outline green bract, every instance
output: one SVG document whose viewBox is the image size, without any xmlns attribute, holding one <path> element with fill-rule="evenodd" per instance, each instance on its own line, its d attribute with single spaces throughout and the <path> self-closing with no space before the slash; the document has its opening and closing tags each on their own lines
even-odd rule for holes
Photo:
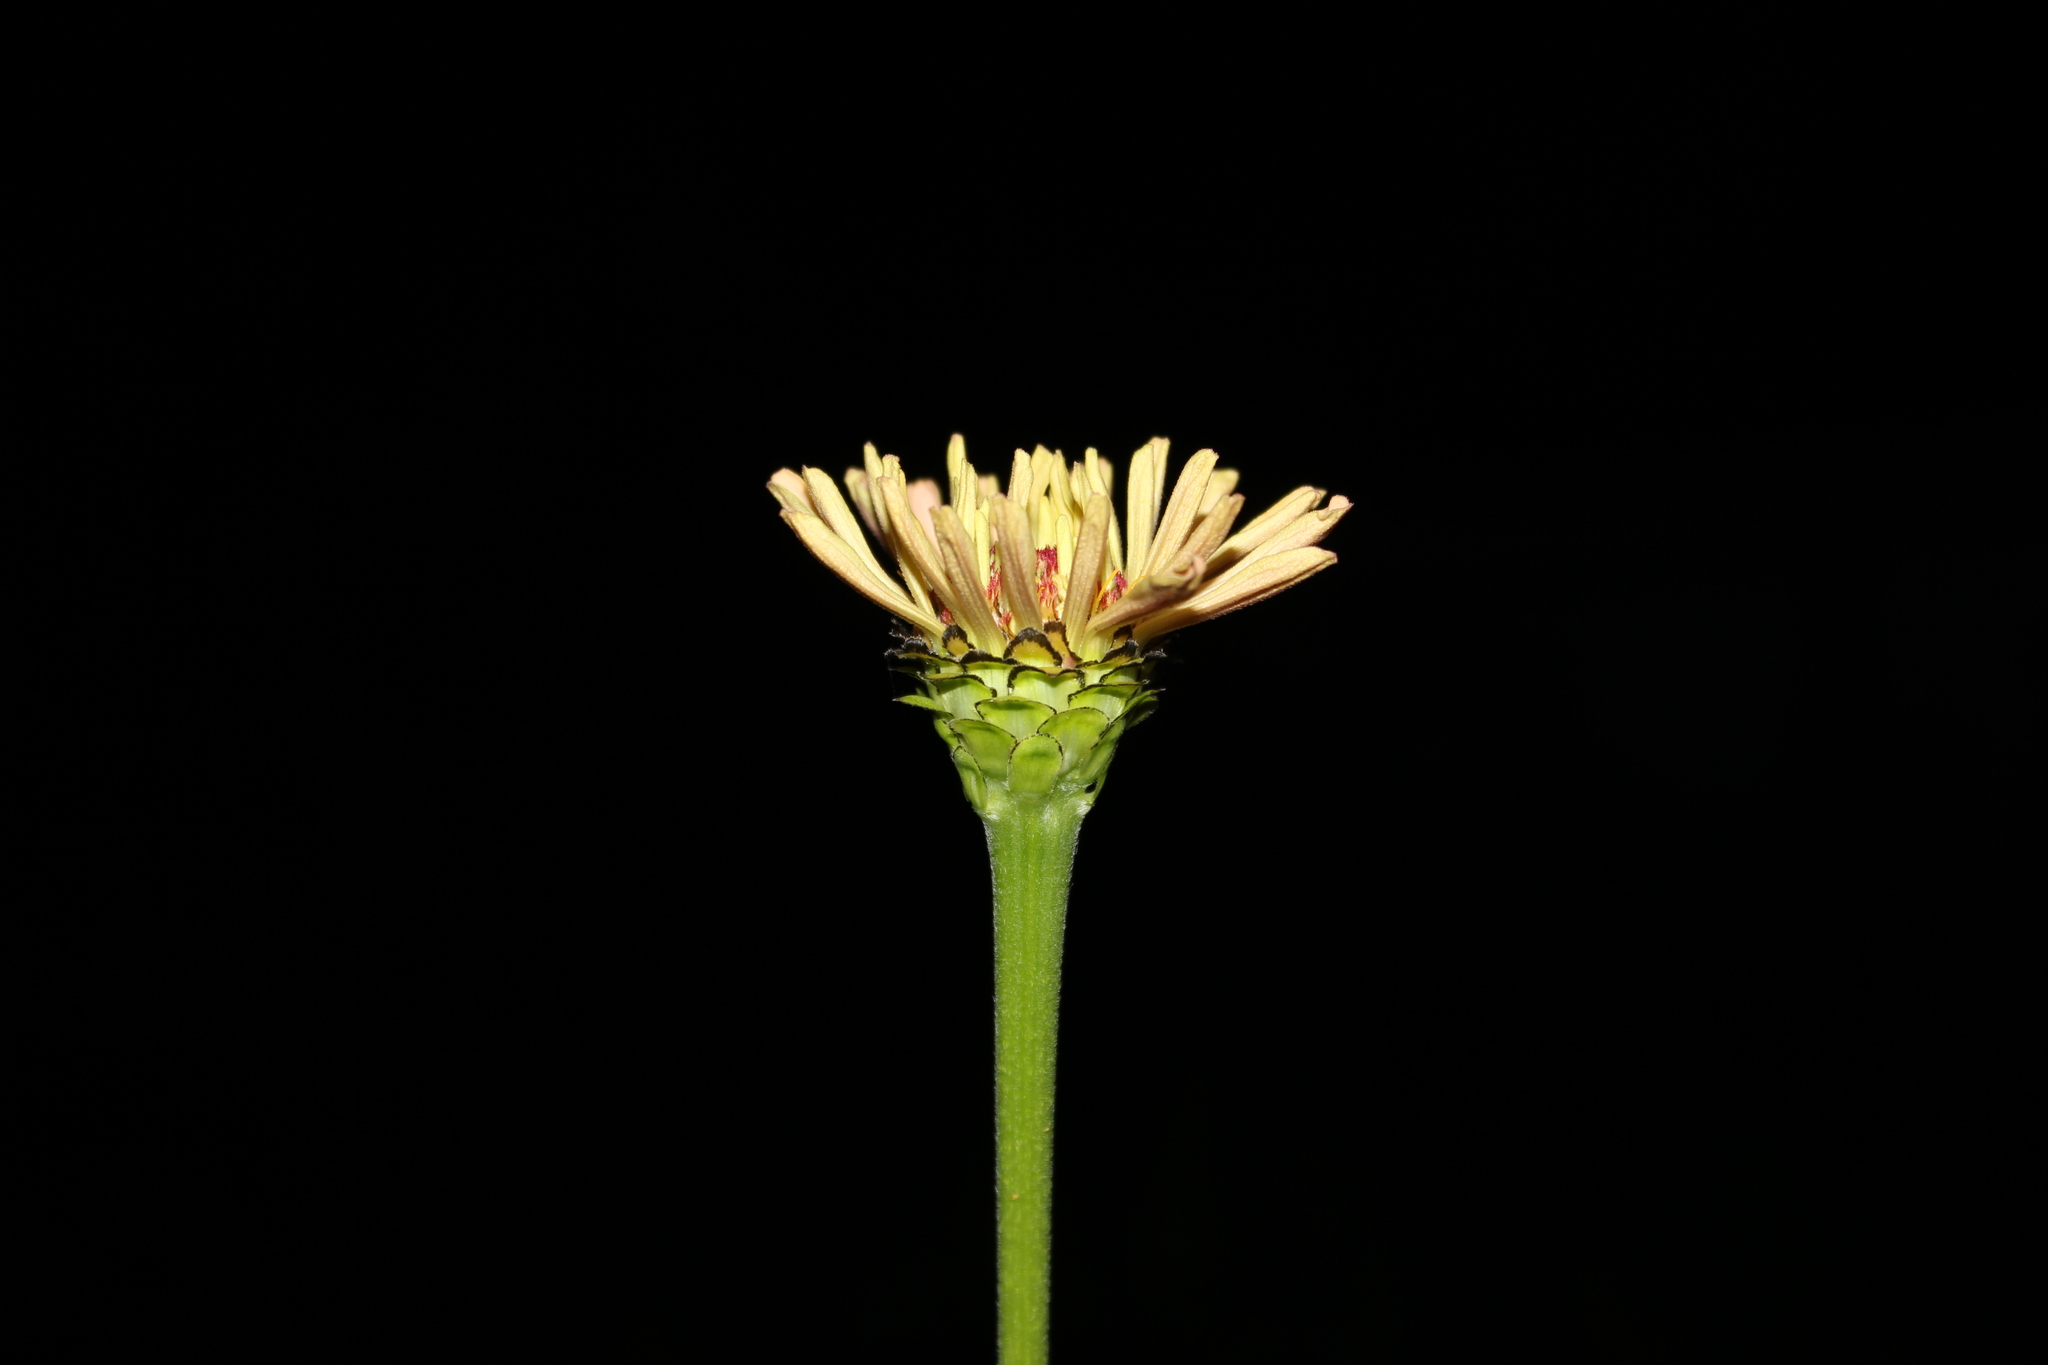
<svg viewBox="0 0 2048 1365">
<path fill-rule="evenodd" d="M 948 629 L 936 648 L 922 636 L 903 636 L 901 648 L 889 652 L 896 668 L 917 678 L 921 690 L 899 700 L 932 713 L 936 731 L 949 745 L 966 797 L 983 815 L 1010 796 L 1094 795 L 1122 735 L 1157 704 L 1147 679 L 1157 653 L 1142 653 L 1125 628 L 1100 659 L 1078 660 L 1066 651 L 1064 635 L 1055 621 L 1044 630 L 1020 630 L 1002 658 L 972 649 L 958 625 Z"/>
</svg>

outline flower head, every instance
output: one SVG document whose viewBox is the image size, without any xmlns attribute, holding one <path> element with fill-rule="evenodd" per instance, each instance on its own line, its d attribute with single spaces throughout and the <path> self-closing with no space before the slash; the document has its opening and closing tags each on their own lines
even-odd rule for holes
<svg viewBox="0 0 2048 1365">
<path fill-rule="evenodd" d="M 957 434 L 947 450 L 948 500 L 932 480 L 907 481 L 897 458 L 865 448 L 864 467 L 849 469 L 844 479 L 852 504 L 822 470 L 779 470 L 768 484 L 789 523 L 807 547 L 852 586 L 957 656 L 971 651 L 1014 660 L 1020 647 L 1057 669 L 1104 657 L 1121 641 L 1145 642 L 1258 601 L 1292 586 L 1335 561 L 1318 543 L 1351 506 L 1348 499 L 1301 486 L 1241 528 L 1233 529 L 1246 499 L 1235 491 L 1238 471 L 1218 468 L 1214 451 L 1196 452 L 1166 495 L 1167 441 L 1157 437 L 1135 453 L 1129 466 L 1122 528 L 1114 511 L 1113 469 L 1093 448 L 1071 465 L 1056 451 L 1014 452 L 1007 485 L 974 469 Z M 861 531 L 863 522 L 895 565 L 896 577 L 887 572 Z"/>
</svg>

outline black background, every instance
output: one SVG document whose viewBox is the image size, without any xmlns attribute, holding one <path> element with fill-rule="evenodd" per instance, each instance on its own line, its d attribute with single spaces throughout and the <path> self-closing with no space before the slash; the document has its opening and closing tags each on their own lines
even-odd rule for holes
<svg viewBox="0 0 2048 1365">
<path fill-rule="evenodd" d="M 1719 1360 L 1768 1340 L 1812 1350 L 1966 1344 L 2018 1296 L 2028 1265 L 1997 1246 L 2022 1206 L 2018 857 L 2036 829 L 2041 726 L 2025 686 L 2037 504 L 1989 178 L 1946 156 L 1855 161 L 1836 137 L 1756 149 L 1696 121 L 1600 140 L 1464 135 L 1437 142 L 1238 146 L 1223 186 L 1205 149 L 1172 159 L 1145 143 L 1101 181 L 1021 174 L 897 181 L 849 144 L 709 168 L 693 154 L 658 170 L 525 149 L 485 174 L 455 155 L 329 183 L 320 228 L 268 248 L 231 354 L 260 380 L 269 472 L 223 478 L 231 631 L 204 675 L 232 738 L 205 748 L 237 790 L 230 860 L 182 847 L 176 865 L 213 911 L 159 932 L 195 983 L 132 1054 L 172 1094 L 136 1257 L 194 1324 L 227 1321 L 256 1350 L 543 1344 L 589 1360 L 811 1358 L 979 1360 L 991 1331 L 989 914 L 983 845 L 942 751 L 883 665 L 887 620 L 801 550 L 762 485 L 778 465 L 844 470 L 866 439 L 935 475 L 954 429 L 984 470 L 1039 442 L 1118 460 L 1155 433 L 1239 467 L 1253 510 L 1305 481 L 1352 498 L 1333 569 L 1275 600 L 1171 641 L 1161 712 L 1124 746 L 1084 834 L 1070 922 L 1062 1042 L 1055 1349 L 1058 1360 L 1457 1359 L 1519 1347 L 1593 1360 Z"/>
</svg>

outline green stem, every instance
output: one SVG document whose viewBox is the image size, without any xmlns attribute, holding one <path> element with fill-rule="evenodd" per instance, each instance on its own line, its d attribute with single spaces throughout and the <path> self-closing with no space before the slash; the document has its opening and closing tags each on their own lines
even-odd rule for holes
<svg viewBox="0 0 2048 1365">
<path fill-rule="evenodd" d="M 1074 849 L 1090 800 L 1077 793 L 1056 792 L 1041 796 L 992 791 L 984 812 L 994 887 L 996 966 L 997 1231 L 1000 1365 L 1044 1365 L 1048 1348 L 1055 1059 L 1062 941 Z"/>
</svg>

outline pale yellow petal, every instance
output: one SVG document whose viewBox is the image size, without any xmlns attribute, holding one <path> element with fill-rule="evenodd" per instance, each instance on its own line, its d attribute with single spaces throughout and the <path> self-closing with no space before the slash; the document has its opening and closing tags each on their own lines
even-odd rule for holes
<svg viewBox="0 0 2048 1365">
<path fill-rule="evenodd" d="M 1332 498 L 1326 507 L 1305 512 L 1291 520 L 1263 540 L 1235 565 L 1214 576 L 1211 581 L 1221 581 L 1244 571 L 1264 558 L 1318 543 L 1329 532 L 1352 506 L 1349 499 L 1340 495 Z"/>
<path fill-rule="evenodd" d="M 931 543 L 936 547 L 936 535 L 932 520 L 932 511 L 944 501 L 938 483 L 931 479 L 920 479 L 908 485 L 907 494 L 908 504 L 914 515 L 915 520 Z"/>
<path fill-rule="evenodd" d="M 1153 437 L 1154 458 L 1152 469 L 1152 481 L 1151 506 L 1153 510 L 1154 536 L 1156 538 L 1160 510 L 1164 503 L 1168 466 L 1169 440 L 1164 437 Z"/>
<path fill-rule="evenodd" d="M 1002 600 L 1012 614 L 1013 629 L 1038 629 L 1044 623 L 1037 602 L 1037 557 L 1024 510 L 1015 502 L 1003 497 L 992 504 L 991 510 L 998 534 L 997 544 L 1002 572 Z"/>
<path fill-rule="evenodd" d="M 1051 452 L 1048 457 L 1049 486 L 1046 494 L 1056 514 L 1070 512 L 1073 505 L 1073 493 L 1069 484 L 1067 466 L 1063 455 L 1058 452 Z"/>
<path fill-rule="evenodd" d="M 1194 525 L 1210 474 L 1219 459 L 1213 450 L 1201 450 L 1191 457 L 1183 468 L 1148 551 L 1143 571 L 1148 574 L 1159 570 L 1177 557 Z"/>
<path fill-rule="evenodd" d="M 864 468 L 848 468 L 844 476 L 844 481 L 850 498 L 863 523 L 878 540 L 886 539 L 875 509 L 868 482 L 868 474 Z"/>
<path fill-rule="evenodd" d="M 1185 548 L 1188 553 L 1201 555 L 1205 560 L 1214 553 L 1226 537 L 1245 501 L 1243 495 L 1232 493 L 1220 501 L 1202 516 L 1191 533 Z"/>
<path fill-rule="evenodd" d="M 1019 447 L 1014 452 L 1007 497 L 1021 508 L 1028 509 L 1032 496 L 1032 457 Z"/>
<path fill-rule="evenodd" d="M 986 572 L 974 558 L 973 543 L 952 506 L 943 505 L 934 510 L 933 521 L 938 537 L 940 558 L 955 601 L 951 603 L 956 619 L 974 647 L 999 656 L 1005 649 L 1005 638 L 985 596 Z"/>
<path fill-rule="evenodd" d="M 1262 558 L 1249 566 L 1246 573 L 1227 582 L 1212 583 L 1181 604 L 1135 624 L 1134 635 L 1144 642 L 1248 606 L 1290 588 L 1338 560 L 1333 552 L 1316 547 L 1301 547 Z"/>
<path fill-rule="evenodd" d="M 846 542 L 858 557 L 880 580 L 887 581 L 888 576 L 872 553 L 853 513 L 834 482 L 824 471 L 806 466 L 801 472 L 812 505 L 836 535 Z"/>
<path fill-rule="evenodd" d="M 1206 514 L 1224 497 L 1230 494 L 1235 490 L 1239 477 L 1239 470 L 1225 468 L 1213 470 L 1199 510 L 1202 514 Z"/>
<path fill-rule="evenodd" d="M 1152 465 L 1154 457 L 1153 443 L 1149 443 L 1134 453 L 1128 484 L 1126 526 L 1127 563 L 1134 573 L 1141 572 L 1146 562 L 1159 507 L 1152 497 Z"/>
<path fill-rule="evenodd" d="M 1105 576 L 1108 535 L 1114 526 L 1113 506 L 1108 496 L 1097 494 L 1089 499 L 1071 559 L 1062 562 L 1066 580 L 1064 604 L 1061 608 L 1068 640 L 1076 645 L 1088 627 L 1093 605 Z"/>
<path fill-rule="evenodd" d="M 884 476 L 885 466 L 873 443 L 865 443 L 863 449 L 864 470 L 867 476 L 868 504 L 873 509 L 878 530 L 877 535 L 885 544 L 890 533 L 886 510 L 876 491 L 878 481 Z"/>
<path fill-rule="evenodd" d="M 1137 623 L 1143 618 L 1168 608 L 1196 592 L 1206 564 L 1197 556 L 1184 556 L 1167 569 L 1147 576 L 1130 585 L 1123 596 L 1089 623 L 1090 638 L 1106 638 L 1123 625 Z"/>
<path fill-rule="evenodd" d="M 949 442 L 947 464 L 949 501 L 965 524 L 972 515 L 976 503 L 978 477 L 967 457 L 963 437 L 956 433 Z"/>
<path fill-rule="evenodd" d="M 1323 498 L 1323 491 L 1309 486 L 1302 486 L 1293 490 L 1230 537 L 1211 558 L 1211 574 L 1217 574 L 1240 561 L 1300 515 L 1315 507 Z"/>
<path fill-rule="evenodd" d="M 1030 455 L 1031 465 L 1031 477 L 1029 496 L 1031 500 L 1038 500 L 1044 497 L 1050 485 L 1052 476 L 1051 472 L 1052 454 L 1042 445 L 1038 445 Z"/>
<path fill-rule="evenodd" d="M 1094 449 L 1090 448 L 1087 455 L 1094 460 L 1092 469 L 1093 479 L 1097 491 L 1114 499 L 1115 495 L 1114 478 L 1114 467 L 1112 462 L 1099 456 Z"/>
<path fill-rule="evenodd" d="M 884 477 L 876 488 L 895 531 L 892 535 L 892 548 L 900 558 L 914 567 L 917 576 L 958 619 L 961 612 L 945 574 L 934 539 L 926 535 L 908 501 L 908 493 L 899 477 Z"/>
<path fill-rule="evenodd" d="M 1075 518 L 1069 514 L 1063 513 L 1057 518 L 1052 546 L 1055 551 L 1055 565 L 1064 570 L 1073 564 L 1076 547 L 1076 529 Z M 1055 602 L 1054 611 L 1060 609 Z"/>
<path fill-rule="evenodd" d="M 935 616 L 911 602 L 905 593 L 894 585 L 871 574 L 849 547 L 821 517 L 807 511 L 785 508 L 781 514 L 811 551 L 847 583 L 884 608 L 914 625 L 935 632 L 940 624 Z"/>
<path fill-rule="evenodd" d="M 973 562 L 979 568 L 984 585 L 991 574 L 993 539 L 987 502 L 978 502 L 971 519 L 964 522 L 970 534 L 974 547 L 975 556 Z"/>
<path fill-rule="evenodd" d="M 801 476 L 794 471 L 784 468 L 776 471 L 766 486 L 783 508 L 815 513 Z"/>
</svg>

